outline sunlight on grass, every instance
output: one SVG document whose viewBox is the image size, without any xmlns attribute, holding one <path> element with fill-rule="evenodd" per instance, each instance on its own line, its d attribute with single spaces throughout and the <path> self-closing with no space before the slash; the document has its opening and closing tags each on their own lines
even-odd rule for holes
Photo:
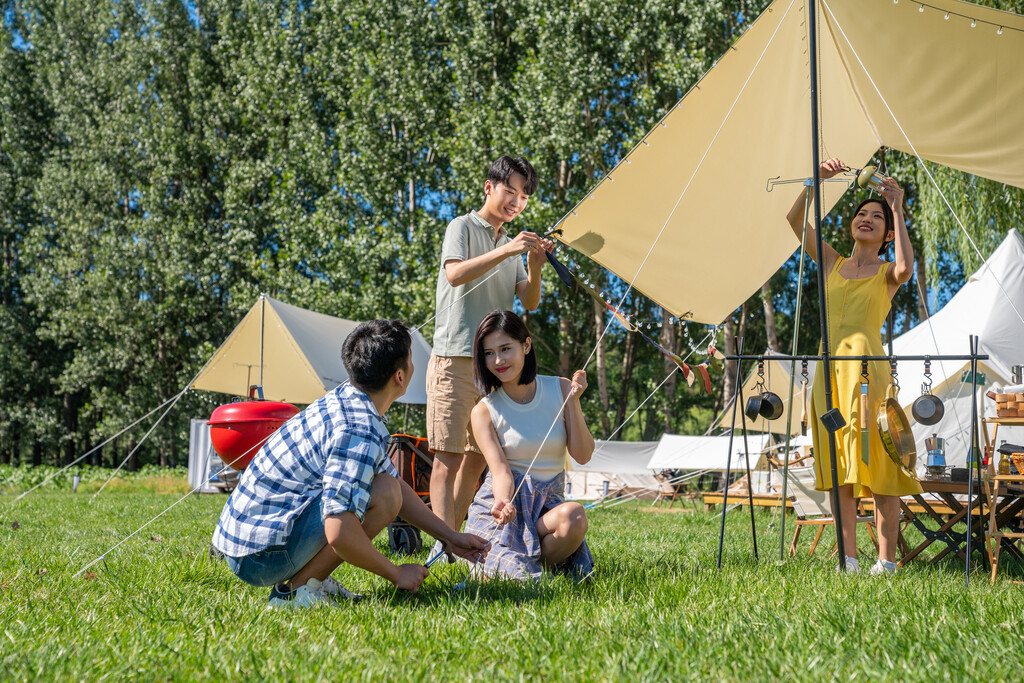
<svg viewBox="0 0 1024 683">
<path fill-rule="evenodd" d="M 225 497 L 194 495 L 77 578 L 72 575 L 181 496 L 109 489 L 98 497 L 59 491 L 38 492 L 13 505 L 11 495 L 0 496 L 0 639 L 0 663 L 6 679 L 126 678 L 192 680 L 199 678 L 315 679 L 604 680 L 807 680 L 869 678 L 912 680 L 963 679 L 973 671 L 986 680 L 1019 680 L 1024 648 L 1024 595 L 1014 582 L 1022 568 L 1009 562 L 995 585 L 979 570 L 966 590 L 960 562 L 914 563 L 893 578 L 836 575 L 825 539 L 818 553 L 778 561 L 777 514 L 758 512 L 760 562 L 753 558 L 748 512 L 729 514 L 723 570 L 715 570 L 719 517 L 696 509 L 653 510 L 645 504 L 590 511 L 590 540 L 599 568 L 593 581 L 579 586 L 559 576 L 534 584 L 470 581 L 467 591 L 452 593 L 467 571 L 460 565 L 436 565 L 418 595 L 403 594 L 378 577 L 345 566 L 335 574 L 351 589 L 368 596 L 362 603 L 295 612 L 266 610 L 267 590 L 245 586 L 208 553 L 210 535 Z"/>
</svg>

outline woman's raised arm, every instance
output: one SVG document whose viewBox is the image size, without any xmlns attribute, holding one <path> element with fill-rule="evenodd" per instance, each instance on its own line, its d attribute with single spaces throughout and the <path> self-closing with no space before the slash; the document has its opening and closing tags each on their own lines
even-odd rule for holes
<svg viewBox="0 0 1024 683">
<path fill-rule="evenodd" d="M 822 265 L 818 258 L 816 246 L 815 228 L 808 223 L 806 241 L 804 248 L 811 258 L 828 272 L 836 261 L 839 255 L 828 243 L 823 243 L 825 255 L 825 263 Z M 803 238 L 804 218 L 806 211 L 806 203 L 807 191 L 801 191 L 794 204 L 787 215 L 787 219 L 794 233 L 798 240 Z M 831 158 L 821 163 L 819 174 L 820 179 L 829 179 L 846 169 L 845 165 L 837 158 Z"/>
</svg>

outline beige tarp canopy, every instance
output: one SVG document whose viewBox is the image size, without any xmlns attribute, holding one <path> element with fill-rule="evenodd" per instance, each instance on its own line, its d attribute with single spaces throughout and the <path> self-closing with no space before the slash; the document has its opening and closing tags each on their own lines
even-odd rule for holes
<svg viewBox="0 0 1024 683">
<path fill-rule="evenodd" d="M 795 179 L 809 177 L 812 165 L 807 0 L 777 0 L 625 159 L 561 223 L 563 241 L 591 257 L 679 317 L 690 312 L 694 321 L 718 324 L 767 280 L 799 246 L 784 217 L 802 186 L 786 184 L 767 191 L 768 178 Z M 1024 17 L 951 0 L 930 0 L 925 4 L 903 0 L 822 0 L 817 3 L 821 158 L 837 156 L 850 166 L 862 167 L 881 146 L 908 152 L 943 165 L 1023 188 L 1024 182 Z M 822 208 L 830 210 L 847 187 L 838 183 L 824 183 Z"/>
<path fill-rule="evenodd" d="M 260 364 L 261 330 L 263 349 L 263 387 L 265 399 L 305 404 L 311 403 L 348 379 L 341 358 L 341 349 L 345 339 L 360 323 L 318 313 L 287 304 L 262 295 L 239 324 L 210 359 L 192 384 L 192 388 L 243 396 L 248 395 L 248 386 L 260 383 Z M 421 404 L 426 402 L 424 375 L 431 348 L 419 332 L 412 332 L 414 373 L 408 392 L 398 401 Z"/>
</svg>

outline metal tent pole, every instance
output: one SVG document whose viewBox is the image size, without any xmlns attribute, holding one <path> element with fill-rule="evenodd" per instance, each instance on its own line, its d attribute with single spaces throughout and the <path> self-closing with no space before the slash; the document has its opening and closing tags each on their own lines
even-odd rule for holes
<svg viewBox="0 0 1024 683">
<path fill-rule="evenodd" d="M 978 451 L 977 379 L 977 368 L 978 336 L 970 335 L 970 350 L 973 357 L 971 361 L 971 383 L 972 403 L 970 441 L 968 452 L 969 460 L 967 464 L 969 474 L 968 485 L 965 574 L 965 587 L 969 587 L 971 556 L 971 543 L 973 532 L 972 528 L 973 488 L 975 473 L 975 461 L 977 465 L 977 474 L 980 483 L 981 473 L 981 460 Z"/>
<path fill-rule="evenodd" d="M 722 515 L 718 552 L 717 569 L 721 569 L 726 514 L 728 509 L 728 498 L 729 478 L 731 470 L 731 460 L 733 445 L 737 410 L 739 402 L 738 398 L 741 386 L 741 371 L 742 361 L 737 359 L 736 380 L 736 391 L 734 395 L 733 408 L 725 475 L 725 483 L 723 492 Z M 743 344 L 743 337 L 738 337 L 738 353 L 742 356 Z"/>
<path fill-rule="evenodd" d="M 748 504 L 750 511 L 754 555 L 756 561 L 758 558 L 756 523 L 754 514 L 753 491 L 753 484 L 749 464 L 749 449 L 747 436 L 746 414 L 742 410 L 740 413 L 746 470 L 746 474 L 748 481 Z M 742 384 L 737 386 L 737 394 L 739 398 L 739 404 L 745 404 L 742 389 Z M 732 453 L 730 447 L 730 463 Z M 724 517 L 724 507 L 723 509 L 723 519 Z"/>
<path fill-rule="evenodd" d="M 264 382 L 263 374 L 264 358 L 264 340 L 265 318 L 265 309 L 266 295 L 261 292 L 260 299 L 261 307 L 260 318 L 260 331 L 259 354 L 260 364 L 259 362 L 260 378 L 259 385 L 261 388 L 261 392 Z"/>
<path fill-rule="evenodd" d="M 837 531 L 839 568 L 844 569 L 846 556 L 843 535 L 842 513 L 839 503 L 839 487 L 837 467 L 835 430 L 842 426 L 845 422 L 838 410 L 834 409 L 833 404 L 827 306 L 825 294 L 825 269 L 823 265 L 823 242 L 821 232 L 821 191 L 819 173 L 820 166 L 818 116 L 818 82 L 817 61 L 818 55 L 816 13 L 817 0 L 808 0 L 808 27 L 809 33 L 812 154 L 812 183 L 814 202 L 816 252 L 818 256 L 818 278 L 821 336 L 821 350 L 825 405 L 826 411 L 822 417 L 829 434 L 829 456 L 832 484 L 832 507 Z"/>
</svg>

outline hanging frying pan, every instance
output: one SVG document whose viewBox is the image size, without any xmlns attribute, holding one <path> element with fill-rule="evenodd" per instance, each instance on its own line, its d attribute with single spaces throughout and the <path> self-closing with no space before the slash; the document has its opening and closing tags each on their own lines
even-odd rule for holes
<svg viewBox="0 0 1024 683">
<path fill-rule="evenodd" d="M 897 399 L 898 387 L 891 383 L 886 396 L 879 404 L 877 416 L 878 431 L 885 450 L 896 465 L 910 478 L 916 478 L 914 473 L 916 466 L 916 448 L 912 432 L 906 416 Z"/>
</svg>

